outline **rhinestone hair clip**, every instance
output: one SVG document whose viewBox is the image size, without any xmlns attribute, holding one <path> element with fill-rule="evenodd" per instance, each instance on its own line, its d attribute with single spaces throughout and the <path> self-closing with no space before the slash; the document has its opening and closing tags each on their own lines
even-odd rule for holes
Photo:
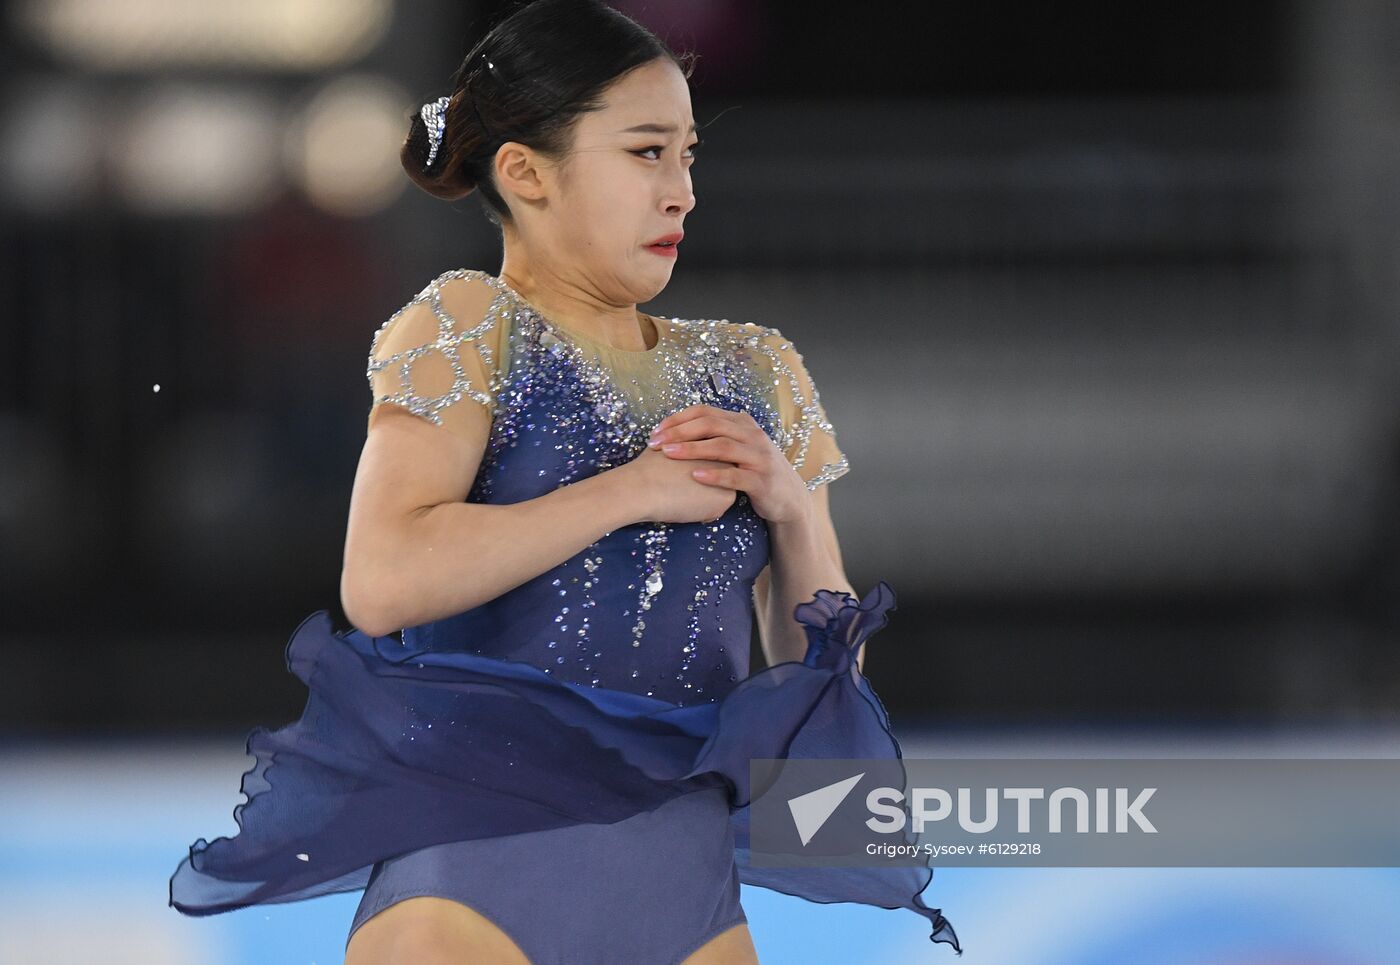
<svg viewBox="0 0 1400 965">
<path fill-rule="evenodd" d="M 424 104 L 420 110 L 420 116 L 426 128 L 430 149 L 425 167 L 431 167 L 441 142 L 445 129 L 445 113 L 450 101 L 450 97 L 444 96 Z"/>
</svg>

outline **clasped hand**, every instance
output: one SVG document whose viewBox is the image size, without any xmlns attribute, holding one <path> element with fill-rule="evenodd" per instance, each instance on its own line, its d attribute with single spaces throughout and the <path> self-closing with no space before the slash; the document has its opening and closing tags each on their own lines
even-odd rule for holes
<svg viewBox="0 0 1400 965">
<path fill-rule="evenodd" d="M 680 410 L 661 420 L 653 430 L 648 446 L 675 460 L 707 460 L 728 463 L 725 467 L 695 468 L 691 474 L 696 481 L 707 485 L 746 493 L 756 513 L 772 524 L 801 519 L 809 507 L 808 492 L 803 481 L 781 450 L 747 411 L 736 412 L 705 404 L 697 404 Z"/>
</svg>

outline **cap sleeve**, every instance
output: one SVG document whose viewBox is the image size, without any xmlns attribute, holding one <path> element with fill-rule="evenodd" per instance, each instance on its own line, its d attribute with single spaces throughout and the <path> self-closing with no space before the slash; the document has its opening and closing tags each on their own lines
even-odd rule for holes
<svg viewBox="0 0 1400 965">
<path fill-rule="evenodd" d="M 508 317 L 500 291 L 473 271 L 459 277 L 436 279 L 381 326 L 372 339 L 366 372 L 372 396 L 366 431 L 386 405 L 398 406 L 438 426 L 463 435 L 478 429 L 478 421 L 494 417 Z"/>
<path fill-rule="evenodd" d="M 808 373 L 802 356 L 795 347 L 777 328 L 768 327 L 768 333 L 761 341 L 764 353 L 772 362 L 777 410 L 782 429 L 782 438 L 778 443 L 810 491 L 849 472 L 849 460 L 838 446 L 834 429 L 828 419 L 817 388 Z"/>
</svg>

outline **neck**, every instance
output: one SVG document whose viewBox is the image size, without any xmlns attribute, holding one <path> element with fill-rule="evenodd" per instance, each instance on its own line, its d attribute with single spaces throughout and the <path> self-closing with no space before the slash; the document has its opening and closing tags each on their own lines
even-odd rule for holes
<svg viewBox="0 0 1400 965">
<path fill-rule="evenodd" d="M 655 324 L 633 304 L 619 305 L 608 303 L 578 286 L 557 278 L 506 264 L 499 273 L 501 280 L 556 324 L 585 334 L 613 347 L 631 351 L 646 350 L 654 347 L 659 337 Z"/>
</svg>

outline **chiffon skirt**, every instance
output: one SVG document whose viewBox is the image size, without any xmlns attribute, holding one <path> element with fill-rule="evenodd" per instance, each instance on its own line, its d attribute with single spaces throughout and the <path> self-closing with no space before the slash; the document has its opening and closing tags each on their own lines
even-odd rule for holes
<svg viewBox="0 0 1400 965">
<path fill-rule="evenodd" d="M 930 939 L 962 951 L 952 925 L 920 895 L 933 877 L 929 867 L 752 867 L 749 863 L 750 759 L 897 759 L 902 754 L 882 704 L 854 663 L 864 641 L 887 622 L 894 592 L 883 580 L 862 599 L 824 589 L 793 611 L 809 639 L 805 659 L 772 665 L 740 681 L 721 700 L 682 707 L 644 695 L 559 681 L 530 664 L 453 651 L 409 652 L 397 638 L 333 630 L 327 610 L 314 612 L 294 631 L 286 650 L 287 666 L 309 689 L 301 719 L 276 731 L 254 728 L 245 743 L 255 762 L 241 780 L 246 801 L 235 806 L 236 835 L 195 842 L 170 878 L 170 905 L 186 915 L 200 916 L 366 888 L 377 863 L 436 845 L 588 824 L 614 824 L 704 788 L 721 788 L 728 797 L 735 863 L 741 882 L 821 902 L 850 902 L 915 911 L 930 923 Z"/>
</svg>

